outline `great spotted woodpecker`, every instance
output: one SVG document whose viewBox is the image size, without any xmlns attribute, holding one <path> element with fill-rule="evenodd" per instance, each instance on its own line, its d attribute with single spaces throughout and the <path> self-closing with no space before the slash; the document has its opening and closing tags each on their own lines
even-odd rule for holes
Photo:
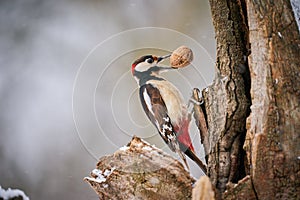
<svg viewBox="0 0 300 200">
<path fill-rule="evenodd" d="M 136 60 L 132 65 L 132 73 L 139 86 L 139 94 L 142 106 L 146 114 L 150 120 L 157 129 L 160 135 L 171 150 L 179 155 L 184 162 L 187 168 L 189 169 L 185 158 L 185 154 L 199 165 L 205 174 L 206 172 L 206 167 L 196 155 L 191 140 L 189 133 L 190 116 L 186 105 L 181 94 L 175 86 L 160 76 L 160 73 L 174 68 L 167 66 L 161 66 L 157 64 L 166 58 L 170 57 L 170 55 L 159 57 L 152 55 L 145 55 Z"/>
</svg>

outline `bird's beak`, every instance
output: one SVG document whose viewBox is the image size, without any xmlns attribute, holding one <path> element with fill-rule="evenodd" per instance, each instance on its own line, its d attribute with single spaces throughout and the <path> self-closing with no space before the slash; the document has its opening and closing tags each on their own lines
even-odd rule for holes
<svg viewBox="0 0 300 200">
<path fill-rule="evenodd" d="M 157 62 L 157 63 L 163 61 L 165 59 L 170 57 L 171 55 L 170 53 L 169 55 L 165 55 L 165 56 L 158 57 Z"/>
<path fill-rule="evenodd" d="M 166 72 L 175 68 L 169 66 L 163 65 L 165 66 L 158 66 L 159 68 L 159 73 Z M 170 57 L 172 55 L 170 54 L 168 55 L 162 56 L 157 58 L 157 63 L 161 62 L 162 61 L 165 59 Z"/>
</svg>

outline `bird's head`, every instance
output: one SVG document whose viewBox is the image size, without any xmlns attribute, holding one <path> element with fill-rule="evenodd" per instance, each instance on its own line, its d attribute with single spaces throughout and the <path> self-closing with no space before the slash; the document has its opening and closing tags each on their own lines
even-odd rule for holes
<svg viewBox="0 0 300 200">
<path fill-rule="evenodd" d="M 157 57 L 159 56 L 150 55 L 146 55 L 139 58 L 133 62 L 131 70 L 132 70 L 132 74 L 135 76 L 137 74 L 146 73 L 144 74 L 159 73 L 170 69 L 174 69 L 172 67 L 164 66 L 160 66 L 157 64 L 165 59 L 170 57 L 170 55 L 163 56 Z"/>
</svg>

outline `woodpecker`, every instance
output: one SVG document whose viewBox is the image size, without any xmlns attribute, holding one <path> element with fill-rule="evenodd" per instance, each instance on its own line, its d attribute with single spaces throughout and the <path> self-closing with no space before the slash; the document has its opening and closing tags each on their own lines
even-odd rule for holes
<svg viewBox="0 0 300 200">
<path fill-rule="evenodd" d="M 158 65 L 158 63 L 171 56 L 169 55 L 159 57 L 152 55 L 145 55 L 133 62 L 131 70 L 133 75 L 139 86 L 139 95 L 142 106 L 148 118 L 156 128 L 160 135 L 171 150 L 179 155 L 188 169 L 189 169 L 185 156 L 186 155 L 191 159 L 206 173 L 206 167 L 202 162 L 195 154 L 194 147 L 193 147 L 189 133 L 189 126 L 191 118 L 186 105 L 182 96 L 178 89 L 171 83 L 162 77 L 159 73 L 175 69 L 171 67 Z"/>
</svg>

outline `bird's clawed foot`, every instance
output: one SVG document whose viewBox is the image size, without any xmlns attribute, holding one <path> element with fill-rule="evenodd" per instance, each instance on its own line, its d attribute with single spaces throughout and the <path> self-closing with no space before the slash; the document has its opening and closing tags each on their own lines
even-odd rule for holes
<svg viewBox="0 0 300 200">
<path fill-rule="evenodd" d="M 190 98 L 188 102 L 188 106 L 187 104 L 189 116 L 191 116 L 194 111 L 194 107 L 195 105 L 202 106 L 204 103 L 204 101 L 200 94 L 200 93 L 199 89 L 195 88 L 193 89 L 193 93 Z M 194 99 L 197 97 L 199 97 L 198 99 Z M 197 95 L 194 94 L 197 93 Z"/>
</svg>

